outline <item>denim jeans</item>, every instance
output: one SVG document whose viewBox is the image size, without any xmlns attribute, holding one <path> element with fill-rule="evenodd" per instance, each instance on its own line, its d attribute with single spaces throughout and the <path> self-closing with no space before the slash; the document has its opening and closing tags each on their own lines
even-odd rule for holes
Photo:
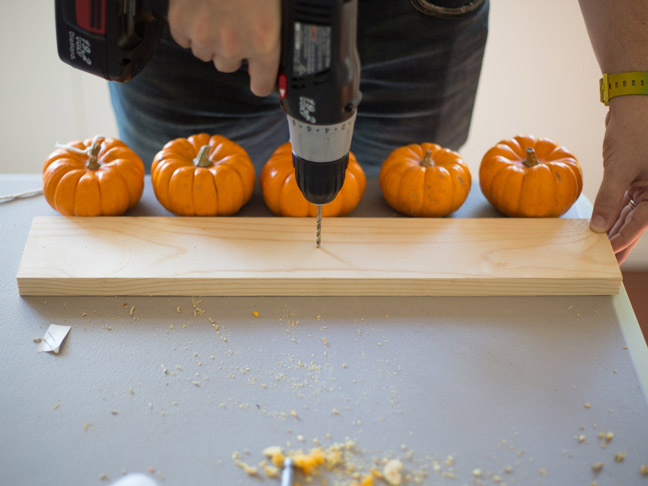
<svg viewBox="0 0 648 486">
<path fill-rule="evenodd" d="M 358 25 L 358 49 L 362 67 L 360 87 L 363 97 L 359 107 L 351 149 L 369 176 L 375 176 L 384 160 L 394 148 L 410 143 L 433 142 L 457 150 L 467 139 L 488 30 L 488 0 L 359 0 Z M 223 135 L 244 146 L 258 172 L 276 147 L 288 140 L 287 123 L 276 93 L 264 98 L 255 97 L 249 89 L 249 77 L 244 69 L 228 74 L 217 72 L 212 63 L 203 63 L 173 41 L 167 28 L 153 59 L 141 74 L 126 84 L 110 83 L 111 97 L 117 120 L 120 138 L 139 154 L 149 170 L 153 157 L 168 140 L 202 132 Z"/>
</svg>

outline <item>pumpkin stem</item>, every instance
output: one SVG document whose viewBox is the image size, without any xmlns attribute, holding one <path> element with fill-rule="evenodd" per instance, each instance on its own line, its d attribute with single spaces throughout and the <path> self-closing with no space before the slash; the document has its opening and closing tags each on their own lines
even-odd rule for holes
<svg viewBox="0 0 648 486">
<path fill-rule="evenodd" d="M 536 153 L 534 149 L 530 147 L 529 146 L 526 150 L 527 156 L 526 160 L 522 161 L 525 166 L 530 168 L 539 164 Z"/>
<path fill-rule="evenodd" d="M 88 161 L 86 165 L 88 169 L 92 170 L 96 170 L 100 168 L 100 164 L 98 162 L 98 154 L 101 149 L 101 143 L 95 139 L 91 148 Z"/>
<path fill-rule="evenodd" d="M 432 151 L 428 149 L 427 149 L 424 156 L 423 160 L 419 164 L 424 167 L 429 167 L 434 166 L 434 161 L 432 157 Z"/>
<path fill-rule="evenodd" d="M 211 146 L 209 145 L 203 145 L 200 149 L 197 156 L 193 161 L 194 165 L 203 168 L 208 167 L 212 164 L 208 157 Z"/>
</svg>

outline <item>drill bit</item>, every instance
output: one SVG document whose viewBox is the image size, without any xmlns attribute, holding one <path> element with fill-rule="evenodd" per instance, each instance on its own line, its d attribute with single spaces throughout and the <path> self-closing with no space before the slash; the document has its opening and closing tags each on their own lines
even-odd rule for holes
<svg viewBox="0 0 648 486">
<path fill-rule="evenodd" d="M 316 234 L 316 244 L 317 248 L 320 248 L 321 244 L 321 205 L 317 205 L 317 213 Z"/>
<path fill-rule="evenodd" d="M 281 486 L 293 486 L 294 468 L 294 463 L 292 458 L 288 457 L 284 460 L 284 467 L 281 478 Z"/>
</svg>

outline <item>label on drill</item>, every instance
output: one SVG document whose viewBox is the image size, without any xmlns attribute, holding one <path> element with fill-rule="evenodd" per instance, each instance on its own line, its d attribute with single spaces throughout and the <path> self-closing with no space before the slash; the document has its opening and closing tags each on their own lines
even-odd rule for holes
<svg viewBox="0 0 648 486">
<path fill-rule="evenodd" d="M 68 33 L 69 53 L 70 61 L 74 61 L 78 58 L 85 62 L 88 66 L 92 65 L 91 55 L 92 53 L 91 44 L 89 40 L 78 35 L 76 35 L 74 31 L 70 30 Z"/>
<path fill-rule="evenodd" d="M 293 75 L 296 77 L 302 77 L 322 72 L 328 70 L 331 64 L 331 27 L 300 22 L 295 22 L 294 27 Z"/>
<path fill-rule="evenodd" d="M 303 159 L 313 162 L 328 162 L 339 159 L 348 154 L 350 149 L 356 115 L 355 111 L 349 119 L 341 123 L 332 125 L 312 125 L 288 116 L 290 138 L 293 152 Z"/>
</svg>

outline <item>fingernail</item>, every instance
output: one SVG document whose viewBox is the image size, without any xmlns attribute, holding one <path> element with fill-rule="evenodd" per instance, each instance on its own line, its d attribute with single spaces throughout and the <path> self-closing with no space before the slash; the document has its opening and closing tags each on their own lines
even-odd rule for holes
<svg viewBox="0 0 648 486">
<path fill-rule="evenodd" d="M 604 217 L 600 215 L 594 215 L 591 220 L 590 227 L 593 231 L 598 232 L 603 232 L 607 230 L 607 228 L 606 221 Z"/>
</svg>

